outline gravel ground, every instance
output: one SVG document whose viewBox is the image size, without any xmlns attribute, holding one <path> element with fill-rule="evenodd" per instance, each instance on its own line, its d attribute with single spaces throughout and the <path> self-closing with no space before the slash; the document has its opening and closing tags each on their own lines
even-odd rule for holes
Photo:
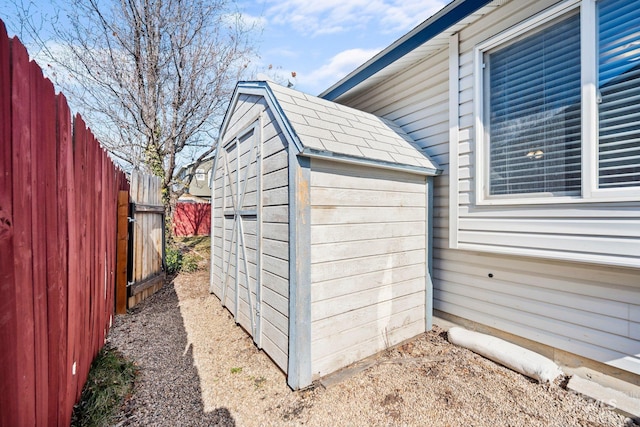
<svg viewBox="0 0 640 427">
<path fill-rule="evenodd" d="M 109 336 L 111 343 L 139 365 L 140 371 L 131 397 L 118 415 L 118 426 L 192 426 L 209 425 L 232 426 L 460 426 L 625 426 L 625 418 L 605 406 L 565 390 L 561 386 L 540 384 L 448 342 L 444 331 L 437 327 L 409 342 L 391 349 L 350 369 L 349 374 L 332 378 L 301 391 L 291 391 L 286 385 L 285 376 L 264 353 L 256 349 L 249 337 L 234 321 L 215 296 L 208 294 L 208 272 L 202 271 L 181 275 L 126 315 L 117 317 Z"/>
</svg>

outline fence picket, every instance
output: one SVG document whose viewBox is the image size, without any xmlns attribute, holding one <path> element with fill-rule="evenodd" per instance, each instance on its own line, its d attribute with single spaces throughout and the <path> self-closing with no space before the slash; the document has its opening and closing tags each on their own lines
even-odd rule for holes
<svg viewBox="0 0 640 427">
<path fill-rule="evenodd" d="M 37 143 L 39 154 L 39 175 L 43 182 L 39 185 L 43 191 L 43 197 L 36 202 L 36 208 L 43 212 L 44 219 L 40 222 L 43 227 L 39 232 L 46 236 L 43 244 L 46 268 L 44 277 L 45 281 L 45 296 L 40 304 L 45 307 L 41 334 L 45 339 L 46 352 L 43 351 L 43 361 L 46 362 L 47 382 L 43 390 L 42 400 L 46 401 L 44 416 L 46 416 L 48 426 L 57 423 L 58 413 L 57 396 L 46 390 L 58 390 L 59 386 L 58 381 L 59 375 L 57 362 L 61 332 L 61 326 L 60 322 L 62 314 L 59 310 L 62 282 L 58 241 L 57 202 L 58 191 L 56 183 L 57 163 L 50 160 L 56 158 L 57 145 L 56 138 L 56 100 L 53 84 L 39 76 L 41 84 L 38 105 L 41 137 Z"/>
<path fill-rule="evenodd" d="M 62 282 L 60 298 L 60 323 L 62 328 L 60 340 L 58 365 L 59 369 L 58 410 L 59 425 L 70 425 L 71 414 L 65 408 L 72 407 L 74 402 L 71 392 L 74 377 L 71 372 L 73 361 L 73 353 L 71 343 L 74 338 L 71 334 L 68 310 L 70 303 L 72 285 L 75 270 L 71 269 L 74 262 L 69 256 L 73 234 L 70 229 L 75 220 L 75 210 L 73 210 L 71 201 L 75 198 L 73 180 L 73 153 L 71 127 L 71 114 L 64 95 L 59 94 L 56 99 L 57 103 L 57 152 L 58 174 L 56 182 L 59 188 L 58 207 L 58 218 L 59 238 L 58 243 L 62 272 Z"/>
<path fill-rule="evenodd" d="M 3 142 L 0 146 L 0 295 L 0 311 L 3 315 L 3 320 L 0 324 L 0 358 L 0 390 L 14 390 L 18 382 L 17 371 L 13 368 L 18 363 L 16 286 L 14 268 L 14 236 L 15 225 L 12 202 L 13 197 L 12 180 L 12 130 L 11 123 L 10 48 L 9 41 L 4 24 L 0 20 L 0 138 Z M 9 408 L 18 408 L 20 402 L 18 393 L 5 393 L 0 393 L 0 409 Z M 0 425 L 19 425 L 20 421 L 18 411 L 0 410 Z"/>
<path fill-rule="evenodd" d="M 23 283 L 30 284 L 34 283 L 32 264 L 32 237 L 31 233 L 32 213 L 32 154 L 30 144 L 32 130 L 30 126 L 30 101 L 29 60 L 27 51 L 15 37 L 11 43 L 11 72 L 12 90 L 11 94 L 12 108 L 12 167 L 11 171 L 13 183 L 14 236 L 14 262 L 16 301 L 16 315 L 21 315 L 16 327 L 18 361 L 22 366 L 19 372 L 16 388 L 20 425 L 36 425 L 35 392 L 35 343 L 33 295 L 34 291 L 33 286 L 18 286 Z"/>
<path fill-rule="evenodd" d="M 3 318 L 0 326 L 0 425 L 69 425 L 72 411 L 86 380 L 91 362 L 104 343 L 114 309 L 117 203 L 118 191 L 130 189 L 126 175 L 115 166 L 79 116 L 72 120 L 65 96 L 55 94 L 53 86 L 35 62 L 30 62 L 27 51 L 17 38 L 9 39 L 4 24 L 0 20 L 0 136 L 3 142 L 0 149 L 0 308 Z"/>
</svg>

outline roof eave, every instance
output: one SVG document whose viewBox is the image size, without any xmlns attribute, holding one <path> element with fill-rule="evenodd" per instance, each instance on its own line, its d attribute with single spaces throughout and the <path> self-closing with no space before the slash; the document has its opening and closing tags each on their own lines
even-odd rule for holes
<svg viewBox="0 0 640 427">
<path fill-rule="evenodd" d="M 441 174 L 442 170 L 438 168 L 432 168 L 403 164 L 353 156 L 327 151 L 313 149 L 306 147 L 299 154 L 300 156 L 327 160 L 354 165 L 358 165 L 372 167 L 389 170 L 405 172 L 425 176 L 436 176 Z"/>
</svg>

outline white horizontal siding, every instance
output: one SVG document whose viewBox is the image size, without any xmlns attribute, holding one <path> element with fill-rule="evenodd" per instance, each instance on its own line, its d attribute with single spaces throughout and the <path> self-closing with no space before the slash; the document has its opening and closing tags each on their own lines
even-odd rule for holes
<svg viewBox="0 0 640 427">
<path fill-rule="evenodd" d="M 444 175 L 435 179 L 434 222 L 434 308 L 473 321 L 625 370 L 640 374 L 640 276 L 637 269 L 546 259 L 539 256 L 529 257 L 476 251 L 449 249 L 448 228 L 452 222 L 448 217 L 449 196 L 448 183 L 448 128 L 439 123 L 443 111 L 448 111 L 448 58 L 446 54 L 438 54 L 405 69 L 391 78 L 350 97 L 348 105 L 390 118 L 403 126 L 422 121 L 411 134 L 445 170 Z M 460 32 L 458 150 L 460 205 L 457 209 L 463 233 L 491 230 L 518 234 L 533 228 L 542 236 L 597 236 L 607 239 L 619 239 L 626 251 L 633 251 L 633 246 L 626 244 L 639 236 L 638 205 L 588 204 L 557 206 L 529 206 L 519 221 L 508 207 L 489 207 L 478 209 L 472 205 L 474 184 L 473 48 L 475 44 L 553 4 L 554 0 L 532 2 L 510 1 Z M 519 245 L 529 245 L 528 236 L 519 234 Z M 416 83 L 416 75 L 424 80 L 416 91 L 411 90 Z M 425 108 L 431 100 L 438 100 L 438 104 Z M 437 74 L 431 70 L 446 70 Z"/>
<path fill-rule="evenodd" d="M 368 327 L 359 327 L 336 336 L 336 341 L 330 340 L 326 342 L 318 341 L 312 342 L 312 355 L 314 376 L 319 377 L 327 373 L 333 372 L 338 367 L 346 366 L 371 355 L 371 349 L 377 349 L 382 350 L 390 346 L 420 334 L 424 332 L 424 308 L 420 308 L 409 313 L 401 312 L 389 318 L 383 318 L 387 332 L 379 333 L 382 324 L 375 322 Z M 326 346 L 340 345 L 346 346 L 338 352 L 333 352 L 324 358 L 315 351 Z M 345 336 L 354 335 L 360 332 L 371 338 L 364 340 L 359 340 L 355 343 L 346 339 Z M 412 315 L 418 320 L 413 320 Z"/>
<path fill-rule="evenodd" d="M 360 167 L 348 166 L 313 160 L 311 164 L 311 347 L 312 369 L 314 375 L 324 375 L 424 331 L 425 304 L 425 244 L 426 199 L 424 177 Z"/>
</svg>

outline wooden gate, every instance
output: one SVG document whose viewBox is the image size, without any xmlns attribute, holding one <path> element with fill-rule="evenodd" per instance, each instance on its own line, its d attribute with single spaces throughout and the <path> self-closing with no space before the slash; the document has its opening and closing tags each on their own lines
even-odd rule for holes
<svg viewBox="0 0 640 427">
<path fill-rule="evenodd" d="M 165 280 L 164 257 L 164 241 L 165 219 L 161 193 L 161 178 L 154 176 L 142 174 L 134 171 L 131 177 L 131 187 L 130 191 L 131 201 L 129 216 L 130 225 L 129 230 L 129 264 L 127 281 L 128 289 L 128 307 L 131 308 L 160 289 Z"/>
<path fill-rule="evenodd" d="M 223 220 L 223 260 L 222 271 L 223 275 L 221 301 L 234 315 L 235 321 L 250 332 L 257 346 L 261 347 L 260 307 L 261 299 L 261 282 L 260 211 L 261 192 L 260 187 L 260 146 L 255 127 L 247 133 L 231 142 L 221 150 L 219 160 L 224 171 Z"/>
</svg>

